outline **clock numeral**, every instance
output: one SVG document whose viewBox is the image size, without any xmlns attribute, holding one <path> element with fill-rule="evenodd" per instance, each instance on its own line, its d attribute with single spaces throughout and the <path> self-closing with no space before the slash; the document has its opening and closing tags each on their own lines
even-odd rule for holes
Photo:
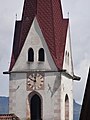
<svg viewBox="0 0 90 120">
<path fill-rule="evenodd" d="M 40 84 L 41 87 L 43 84 Z"/>
<path fill-rule="evenodd" d="M 37 74 L 37 77 L 41 76 L 39 75 L 41 74 Z"/>
<path fill-rule="evenodd" d="M 36 89 L 38 89 L 38 86 L 36 86 Z"/>
<path fill-rule="evenodd" d="M 31 85 L 29 82 L 26 84 Z"/>
<path fill-rule="evenodd" d="M 40 83 L 41 87 L 43 84 L 44 83 Z"/>
<path fill-rule="evenodd" d="M 45 81 L 40 81 L 43 82 Z"/>
<path fill-rule="evenodd" d="M 35 89 L 34 85 L 33 87 L 32 87 L 34 91 Z"/>
<path fill-rule="evenodd" d="M 32 84 L 30 87 L 31 88 L 33 88 Z"/>
<path fill-rule="evenodd" d="M 32 88 L 33 88 L 33 86 L 29 87 Z"/>
</svg>

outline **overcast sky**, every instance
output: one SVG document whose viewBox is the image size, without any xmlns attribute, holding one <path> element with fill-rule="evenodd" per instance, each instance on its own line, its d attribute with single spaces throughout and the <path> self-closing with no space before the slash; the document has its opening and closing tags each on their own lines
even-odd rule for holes
<svg viewBox="0 0 90 120">
<path fill-rule="evenodd" d="M 75 74 L 80 76 L 81 77 L 81 81 L 79 82 L 74 82 L 74 97 L 77 102 L 81 103 L 82 101 L 83 96 L 88 73 L 90 57 L 90 21 L 90 12 L 89 14 L 90 8 L 90 0 L 62 0 L 63 7 L 64 17 L 67 17 L 69 11 L 70 27 L 71 35 L 72 47 L 73 61 Z M 13 40 L 14 29 L 16 17 L 16 13 L 18 21 L 21 17 L 21 16 L 23 5 L 24 0 L 0 0 L 0 95 L 3 96 L 8 96 L 9 94 L 9 90 L 8 92 L 9 86 L 8 75 L 3 75 L 3 71 L 8 71 L 8 68 L 10 63 L 11 51 Z"/>
</svg>

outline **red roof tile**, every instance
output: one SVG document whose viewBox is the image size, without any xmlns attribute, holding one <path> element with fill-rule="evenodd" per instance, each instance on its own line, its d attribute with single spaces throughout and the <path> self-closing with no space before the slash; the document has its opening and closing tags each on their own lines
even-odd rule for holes
<svg viewBox="0 0 90 120">
<path fill-rule="evenodd" d="M 36 18 L 38 22 L 41 29 L 43 35 L 50 51 L 52 57 L 58 69 L 62 69 L 63 61 L 64 57 L 64 53 L 66 41 L 67 30 L 68 24 L 69 19 L 63 19 L 61 3 L 60 0 L 25 0 L 24 5 L 22 17 L 22 20 L 19 25 L 20 28 L 18 34 L 17 31 L 17 26 L 15 27 L 16 35 L 14 37 L 14 42 L 12 56 L 11 61 L 10 68 L 9 70 L 11 71 L 21 51 L 25 41 L 28 33 L 30 29 L 32 23 L 36 15 Z M 14 50 L 18 47 L 18 50 L 15 54 Z M 17 41 L 17 36 L 19 35 L 20 33 L 20 35 Z M 15 43 L 16 40 L 17 46 Z"/>
<path fill-rule="evenodd" d="M 12 119 L 16 120 L 20 120 L 16 115 L 12 114 L 0 114 L 0 120 L 14 120 Z"/>
<path fill-rule="evenodd" d="M 22 22 L 20 21 L 16 21 L 15 28 L 14 36 L 13 47 L 11 59 L 10 69 L 11 71 L 11 67 L 12 69 L 16 61 L 19 54 L 19 49 L 20 39 L 21 25 Z"/>
</svg>

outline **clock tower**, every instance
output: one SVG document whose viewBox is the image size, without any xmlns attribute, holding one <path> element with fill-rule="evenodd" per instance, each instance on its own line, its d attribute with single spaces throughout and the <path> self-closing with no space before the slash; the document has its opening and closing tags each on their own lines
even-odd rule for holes
<svg viewBox="0 0 90 120">
<path fill-rule="evenodd" d="M 74 75 L 73 69 L 73 65 L 71 47 L 70 34 L 69 23 L 69 19 L 64 19 L 63 16 L 61 2 L 60 0 L 25 0 L 23 9 L 22 18 L 21 20 L 17 20 L 15 24 L 15 29 L 14 36 L 12 53 L 10 67 L 8 74 L 9 72 L 9 112 L 12 113 L 16 114 L 21 120 L 73 120 L 73 80 L 79 80 L 79 78 L 78 77 Z"/>
</svg>

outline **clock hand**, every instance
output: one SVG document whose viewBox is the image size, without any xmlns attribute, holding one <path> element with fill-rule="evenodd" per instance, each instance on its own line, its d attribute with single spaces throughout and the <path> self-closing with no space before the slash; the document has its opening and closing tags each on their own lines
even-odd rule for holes
<svg viewBox="0 0 90 120">
<path fill-rule="evenodd" d="M 35 80 L 31 78 L 29 78 L 31 81 L 36 82 L 36 78 Z"/>
<path fill-rule="evenodd" d="M 36 76 L 34 76 L 34 80 L 35 78 L 34 82 L 36 82 Z"/>
</svg>

